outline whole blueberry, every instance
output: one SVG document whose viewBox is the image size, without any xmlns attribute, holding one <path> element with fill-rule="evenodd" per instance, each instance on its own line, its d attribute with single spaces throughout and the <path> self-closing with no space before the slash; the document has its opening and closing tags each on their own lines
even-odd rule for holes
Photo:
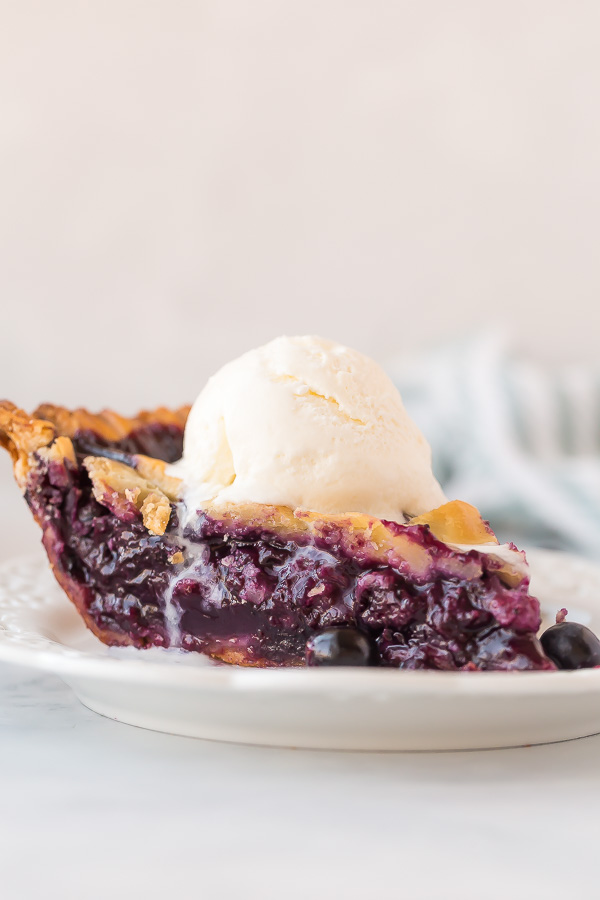
<svg viewBox="0 0 600 900">
<path fill-rule="evenodd" d="M 594 667 L 600 664 L 600 641 L 590 629 L 583 625 L 572 622 L 561 622 L 550 627 L 542 634 L 540 639 L 544 652 L 556 665 L 560 669 L 574 669 Z"/>
<path fill-rule="evenodd" d="M 365 666 L 372 665 L 374 661 L 374 652 L 369 638 L 357 629 L 352 627 L 333 627 L 324 630 L 309 640 L 306 647 L 306 658 L 308 666 Z"/>
</svg>

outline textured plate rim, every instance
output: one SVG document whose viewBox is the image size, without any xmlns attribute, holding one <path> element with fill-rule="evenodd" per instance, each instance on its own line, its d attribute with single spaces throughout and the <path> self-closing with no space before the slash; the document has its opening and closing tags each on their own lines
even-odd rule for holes
<svg viewBox="0 0 600 900">
<path fill-rule="evenodd" d="M 110 656 L 99 641 L 99 652 L 75 649 L 49 638 L 41 632 L 16 630 L 10 620 L 30 602 L 25 594 L 5 608 L 0 591 L 0 661 L 29 667 L 69 678 L 116 681 L 167 687 L 177 686 L 185 690 L 244 690 L 278 692 L 325 693 L 332 690 L 355 694 L 449 695 L 479 695 L 498 696 L 600 693 L 600 668 L 558 672 L 466 672 L 400 671 L 393 669 L 357 669 L 347 668 L 315 669 L 299 668 L 261 669 L 221 665 L 188 665 L 143 659 L 144 651 L 127 651 L 141 654 L 137 658 Z M 529 552 L 534 570 L 559 563 L 564 571 L 577 570 L 579 575 L 597 587 L 600 597 L 600 567 L 588 560 L 566 553 L 536 549 Z M 48 577 L 49 571 L 46 560 L 35 557 L 23 557 L 0 564 L 0 590 L 4 580 L 17 569 L 30 572 L 41 578 Z M 37 602 L 37 607 L 56 606 L 57 591 L 50 591 L 45 601 Z"/>
</svg>

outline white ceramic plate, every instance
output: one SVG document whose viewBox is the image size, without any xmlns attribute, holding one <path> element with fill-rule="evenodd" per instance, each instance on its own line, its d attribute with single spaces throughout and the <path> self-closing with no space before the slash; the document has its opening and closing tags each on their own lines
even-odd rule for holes
<svg viewBox="0 0 600 900">
<path fill-rule="evenodd" d="M 215 665 L 197 655 L 158 650 L 108 649 L 88 631 L 52 576 L 45 561 L 22 559 L 0 566 L 0 660 L 27 665 L 60 675 L 87 707 L 105 716 L 145 728 L 201 738 L 277 746 L 361 750 L 446 750 L 500 747 L 558 741 L 600 732 L 600 669 L 550 673 L 446 673 L 381 669 L 311 669 L 261 670 Z M 552 622 L 557 609 L 566 605 L 572 620 L 587 624 L 600 635 L 600 567 L 568 555 L 533 550 L 529 555 L 533 573 L 532 591 L 540 597 L 547 625 Z"/>
</svg>

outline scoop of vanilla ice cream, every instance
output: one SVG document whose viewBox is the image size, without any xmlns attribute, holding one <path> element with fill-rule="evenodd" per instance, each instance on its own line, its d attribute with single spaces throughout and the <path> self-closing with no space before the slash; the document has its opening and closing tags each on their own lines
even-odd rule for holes
<svg viewBox="0 0 600 900">
<path fill-rule="evenodd" d="M 252 502 L 300 508 L 328 514 L 355 512 L 403 522 L 405 514 L 418 515 L 444 503 L 446 499 L 432 473 L 430 447 L 406 412 L 399 393 L 381 367 L 357 351 L 317 337 L 281 337 L 225 365 L 210 380 L 193 405 L 186 425 L 183 458 L 176 466 L 185 483 L 187 506 L 196 509 L 205 504 Z"/>
</svg>

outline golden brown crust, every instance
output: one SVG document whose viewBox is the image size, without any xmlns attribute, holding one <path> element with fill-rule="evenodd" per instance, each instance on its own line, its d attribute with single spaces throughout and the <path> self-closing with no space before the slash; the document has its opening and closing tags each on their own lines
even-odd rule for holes
<svg viewBox="0 0 600 900">
<path fill-rule="evenodd" d="M 258 661 L 249 660 L 245 653 L 236 649 L 223 648 L 223 649 L 210 653 L 211 658 L 227 664 L 248 667 L 261 667 L 262 663 Z"/>
<path fill-rule="evenodd" d="M 212 518 L 232 524 L 236 522 L 275 532 L 284 538 L 307 534 L 317 539 L 325 535 L 333 528 L 339 529 L 340 534 L 350 542 L 362 540 L 370 556 L 378 557 L 383 565 L 393 561 L 397 563 L 404 561 L 410 565 L 412 571 L 424 574 L 428 571 L 430 560 L 427 550 L 403 532 L 395 533 L 380 520 L 358 513 L 350 513 L 342 515 L 327 515 L 299 509 L 295 510 L 285 507 L 246 503 L 228 506 L 204 507 L 204 511 Z"/>
<path fill-rule="evenodd" d="M 223 506 L 203 506 L 204 512 L 212 518 L 232 525 L 239 524 L 275 532 L 285 539 L 306 534 L 317 540 L 331 533 L 332 528 L 338 530 L 341 544 L 347 543 L 352 553 L 362 544 L 370 558 L 377 558 L 382 565 L 391 565 L 401 569 L 405 563 L 413 575 L 426 577 L 433 560 L 430 549 L 412 538 L 409 532 L 397 529 L 393 523 L 387 523 L 363 514 L 326 515 L 305 510 L 248 503 Z M 446 514 L 455 525 L 449 524 L 447 534 L 467 536 L 474 539 L 463 543 L 488 547 L 497 540 L 476 509 L 456 500 L 419 518 L 431 520 L 435 526 Z M 444 560 L 444 568 L 448 575 L 469 580 L 480 577 L 482 572 L 481 562 L 465 553 Z M 499 560 L 498 576 L 509 585 L 519 584 L 523 578 L 523 563 L 518 553 L 513 561 Z M 409 524 L 429 524 L 429 521 L 417 521 L 413 519 Z M 436 530 L 432 528 L 433 536 L 445 543 Z"/>
<path fill-rule="evenodd" d="M 0 401 L 0 444 L 8 449 L 13 459 L 16 480 L 24 491 L 29 470 L 35 462 L 34 454 L 56 461 L 67 460 L 74 465 L 76 460 L 71 438 L 80 431 L 91 430 L 106 441 L 118 441 L 140 428 L 155 423 L 183 428 L 190 408 L 185 406 L 173 411 L 163 408 L 143 412 L 127 419 L 108 409 L 94 415 L 83 409 L 70 411 L 62 407 L 44 404 L 31 416 L 8 401 Z M 205 508 L 205 512 L 215 519 L 254 526 L 292 537 L 306 532 L 315 538 L 326 535 L 332 528 L 339 529 L 341 543 L 347 541 L 349 545 L 363 544 L 369 555 L 380 559 L 382 564 L 401 565 L 405 562 L 415 574 L 426 574 L 431 562 L 430 552 L 405 532 L 364 514 L 324 515 L 308 511 L 246 503 L 228 507 Z M 119 510 L 122 515 L 142 515 L 143 522 L 150 532 L 157 535 L 164 534 L 171 515 L 171 504 L 182 497 L 182 481 L 167 474 L 167 465 L 161 460 L 140 454 L 132 456 L 132 466 L 104 457 L 88 456 L 84 461 L 98 502 Z M 460 501 L 454 501 L 410 521 L 414 525 L 427 525 L 437 539 L 451 545 L 483 545 L 498 542 L 493 533 L 474 507 Z M 446 562 L 446 567 L 456 566 L 456 576 L 476 578 L 479 562 L 462 557 Z M 522 579 L 522 573 L 506 562 L 499 574 L 509 579 Z"/>
<path fill-rule="evenodd" d="M 217 650 L 212 650 L 209 654 L 211 658 L 217 661 L 236 666 L 260 668 L 279 667 L 279 664 L 263 658 L 255 660 L 249 657 L 242 651 L 225 647 Z M 305 663 L 302 659 L 291 665 L 290 667 L 304 667 Z"/>
<path fill-rule="evenodd" d="M 8 401 L 0 401 L 0 445 L 8 449 L 13 460 L 15 477 L 21 489 L 25 490 L 29 471 L 36 461 L 34 454 L 51 462 L 67 461 L 76 466 L 76 456 L 71 438 L 80 431 L 88 429 L 108 441 L 120 440 L 138 429 L 152 424 L 173 425 L 183 430 L 189 409 L 185 406 L 173 411 L 162 407 L 152 411 L 142 411 L 136 416 L 127 419 L 108 409 L 94 415 L 83 409 L 70 411 L 62 407 L 44 404 L 31 416 Z M 110 495 L 113 506 L 123 504 L 139 511 L 148 530 L 155 534 L 163 534 L 170 518 L 171 502 L 179 498 L 181 481 L 166 474 L 166 463 L 140 454 L 133 457 L 135 468 L 101 457 L 87 457 L 84 463 L 91 478 L 96 499 L 101 503 Z"/>
<path fill-rule="evenodd" d="M 496 536 L 476 508 L 464 501 L 454 500 L 409 521 L 411 525 L 428 525 L 436 538 L 441 541 L 448 544 L 475 544 L 498 543 Z"/>
<path fill-rule="evenodd" d="M 144 478 L 158 486 L 161 490 L 170 500 L 175 501 L 181 498 L 183 481 L 180 479 L 167 474 L 167 464 L 162 460 L 146 456 L 142 454 L 138 454 L 133 457 L 135 467 L 135 471 Z"/>
<path fill-rule="evenodd" d="M 82 431 L 91 431 L 107 441 L 120 441 L 138 429 L 155 424 L 166 426 L 173 425 L 183 430 L 190 408 L 189 404 L 174 410 L 162 407 L 150 411 L 144 410 L 131 417 L 124 417 L 113 411 L 106 409 L 94 414 L 83 408 L 72 410 L 50 404 L 41 404 L 33 415 L 52 423 L 56 429 L 57 433 L 71 437 Z"/>
<path fill-rule="evenodd" d="M 171 500 L 157 484 L 144 478 L 139 472 L 121 462 L 102 457 L 87 456 L 82 463 L 89 474 L 95 499 L 101 504 L 110 506 L 124 515 L 135 510 L 141 512 L 144 525 L 152 534 L 161 535 L 165 532 L 171 513 Z M 178 479 L 169 479 L 174 483 Z"/>
<path fill-rule="evenodd" d="M 49 461 L 60 462 L 68 460 L 76 467 L 77 461 L 73 444 L 70 438 L 62 435 L 55 439 L 53 443 L 49 446 L 40 448 L 37 452 L 39 456 Z"/>
<path fill-rule="evenodd" d="M 15 477 L 21 489 L 25 490 L 27 476 L 31 463 L 31 454 L 52 443 L 56 434 L 55 428 L 50 422 L 34 416 L 30 416 L 10 402 L 5 400 L 0 402 L 0 445 L 8 449 L 13 461 Z"/>
</svg>

